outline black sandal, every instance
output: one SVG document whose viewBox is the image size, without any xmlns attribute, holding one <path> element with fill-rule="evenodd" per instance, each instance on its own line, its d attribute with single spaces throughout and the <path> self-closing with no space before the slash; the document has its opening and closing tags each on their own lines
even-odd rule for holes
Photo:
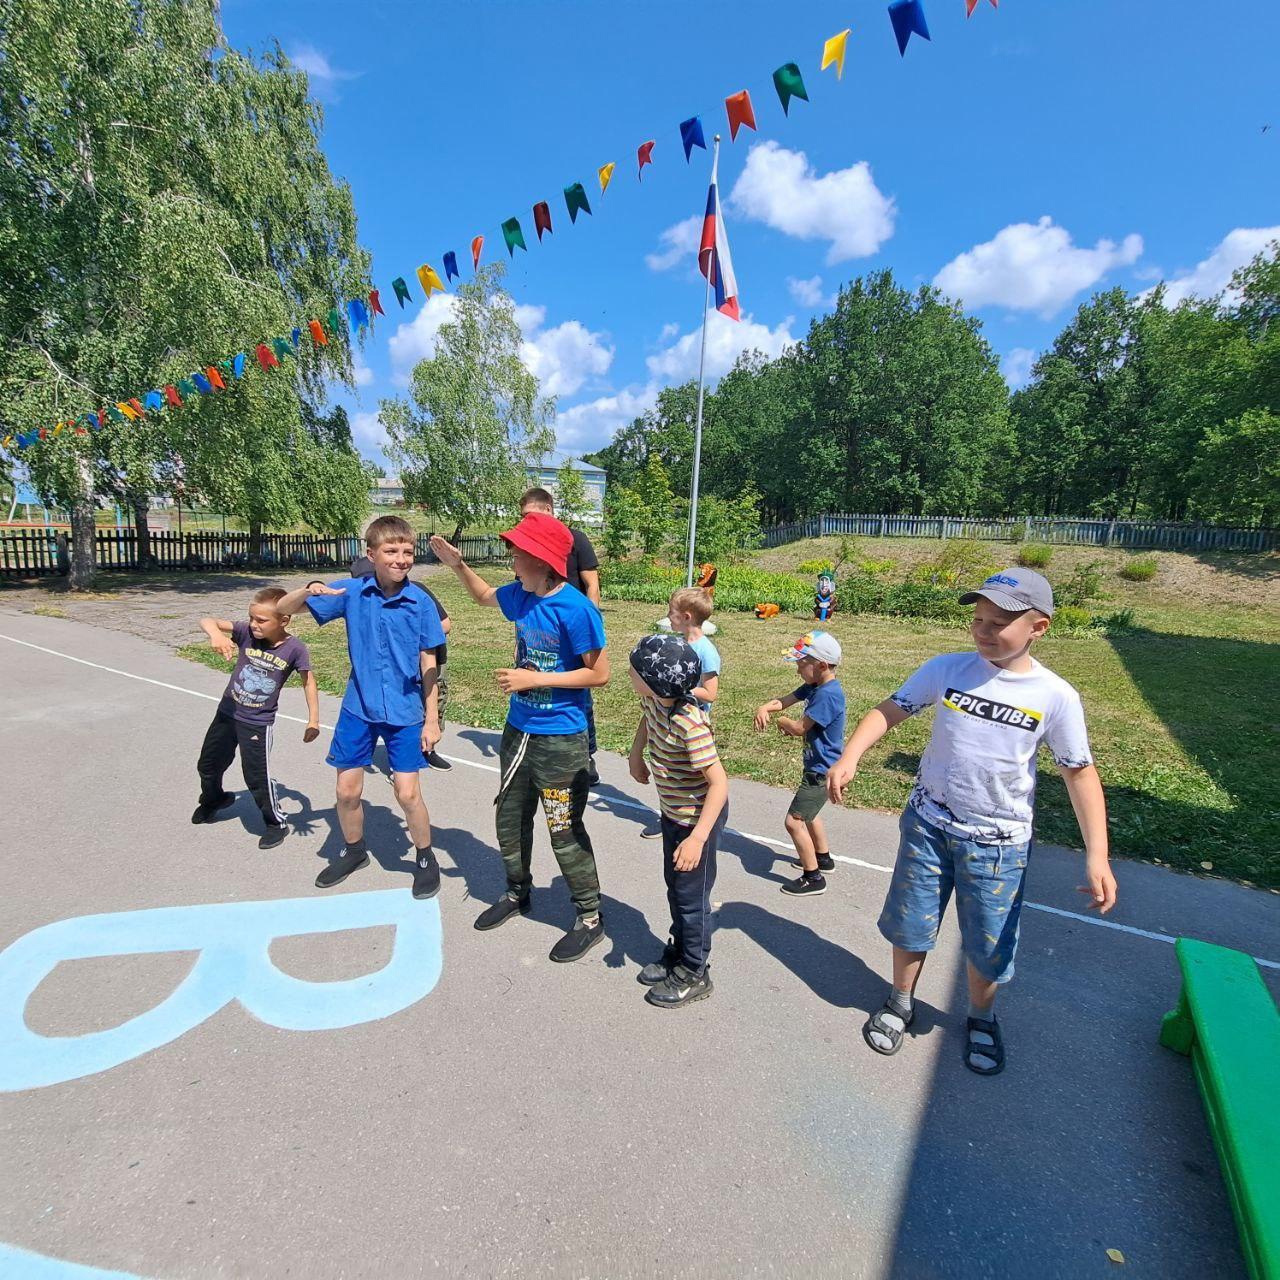
<svg viewBox="0 0 1280 1280">
<path fill-rule="evenodd" d="M 1000 1073 L 1005 1067 L 1005 1054 L 998 1022 L 994 1019 L 985 1020 L 969 1017 L 966 1025 L 967 1041 L 963 1057 L 964 1063 L 969 1070 L 983 1076 L 992 1076 Z M 989 1036 L 993 1042 L 989 1046 L 973 1039 L 975 1032 Z M 995 1064 L 989 1067 L 976 1065 L 973 1060 L 974 1057 L 987 1058 Z"/>
<path fill-rule="evenodd" d="M 864 1039 L 869 1047 L 883 1056 L 891 1056 L 899 1051 L 906 1030 L 912 1025 L 915 1015 L 914 1007 L 906 1018 L 890 1004 L 887 1003 L 869 1017 L 862 1029 Z M 874 1042 L 871 1037 L 872 1031 L 890 1040 L 890 1047 L 884 1048 Z M 886 1014 L 890 1015 L 904 1024 L 901 1029 L 883 1022 Z"/>
</svg>

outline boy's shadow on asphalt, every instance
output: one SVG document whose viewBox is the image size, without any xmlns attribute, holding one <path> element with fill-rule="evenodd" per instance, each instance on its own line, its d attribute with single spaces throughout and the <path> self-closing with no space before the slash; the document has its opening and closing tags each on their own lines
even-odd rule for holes
<svg viewBox="0 0 1280 1280">
<path fill-rule="evenodd" d="M 498 758 L 501 734 L 496 732 L 477 729 L 463 729 L 458 731 L 457 736 L 462 739 L 471 743 L 477 748 L 482 756 L 488 759 L 494 759 Z"/>
</svg>

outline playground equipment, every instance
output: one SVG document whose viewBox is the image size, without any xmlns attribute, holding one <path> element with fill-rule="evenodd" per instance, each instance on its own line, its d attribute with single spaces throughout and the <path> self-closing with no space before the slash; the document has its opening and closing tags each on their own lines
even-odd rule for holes
<svg viewBox="0 0 1280 1280">
<path fill-rule="evenodd" d="M 817 579 L 814 602 L 814 619 L 824 622 L 828 621 L 836 609 L 836 585 L 834 577 L 829 572 L 820 573 Z"/>
<path fill-rule="evenodd" d="M 1190 1057 L 1236 1221 L 1242 1249 L 1250 1275 L 1256 1280 L 1280 1280 L 1280 1053 L 1280 1015 L 1254 960 L 1241 952 L 1182 937 L 1174 946 L 1184 981 L 1177 1008 L 1163 1017 L 1160 1044 Z"/>
</svg>

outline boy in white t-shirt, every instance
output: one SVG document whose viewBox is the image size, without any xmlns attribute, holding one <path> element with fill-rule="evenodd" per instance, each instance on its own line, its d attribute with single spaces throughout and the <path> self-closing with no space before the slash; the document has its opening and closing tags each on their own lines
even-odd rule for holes
<svg viewBox="0 0 1280 1280">
<path fill-rule="evenodd" d="M 1074 688 L 1030 657 L 1030 646 L 1047 631 L 1054 609 L 1052 590 L 1045 578 L 1021 567 L 997 572 L 960 601 L 975 606 L 971 629 L 977 652 L 939 655 L 916 669 L 899 690 L 864 716 L 828 777 L 829 797 L 838 803 L 863 754 L 890 729 L 931 704 L 939 706 L 910 799 L 900 822 L 901 841 L 879 928 L 893 947 L 893 989 L 885 1005 L 869 1018 L 862 1031 L 868 1046 L 884 1055 L 896 1053 L 914 1017 L 914 991 L 953 889 L 967 966 L 969 1000 L 964 1064 L 981 1076 L 1002 1071 L 1006 1057 L 993 1006 L 998 986 L 1012 979 L 1025 872 L 1031 846 L 1037 748 L 1047 746 L 1065 782 L 1084 841 L 1090 906 L 1105 914 L 1116 902 L 1116 883 L 1109 864 L 1105 801 L 1088 743 L 1080 697 Z"/>
</svg>

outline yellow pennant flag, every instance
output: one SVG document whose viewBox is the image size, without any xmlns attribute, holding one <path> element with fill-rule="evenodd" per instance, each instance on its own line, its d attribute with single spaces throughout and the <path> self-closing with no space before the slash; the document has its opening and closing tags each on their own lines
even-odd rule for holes
<svg viewBox="0 0 1280 1280">
<path fill-rule="evenodd" d="M 417 268 L 417 276 L 428 300 L 434 290 L 447 292 L 446 287 L 433 267 L 425 264 Z"/>
<path fill-rule="evenodd" d="M 837 70 L 837 78 L 841 79 L 845 60 L 847 40 L 850 34 L 850 29 L 846 29 L 841 32 L 827 39 L 824 45 L 820 70 L 824 70 L 834 64 Z"/>
<path fill-rule="evenodd" d="M 610 183 L 616 165 L 613 161 L 599 168 L 598 173 L 602 196 Z"/>
<path fill-rule="evenodd" d="M 139 416 L 135 410 L 126 402 L 118 402 L 116 407 L 130 420 L 136 420 Z"/>
<path fill-rule="evenodd" d="M 65 421 L 61 421 L 54 427 L 54 435 L 56 436 L 69 424 Z"/>
</svg>

